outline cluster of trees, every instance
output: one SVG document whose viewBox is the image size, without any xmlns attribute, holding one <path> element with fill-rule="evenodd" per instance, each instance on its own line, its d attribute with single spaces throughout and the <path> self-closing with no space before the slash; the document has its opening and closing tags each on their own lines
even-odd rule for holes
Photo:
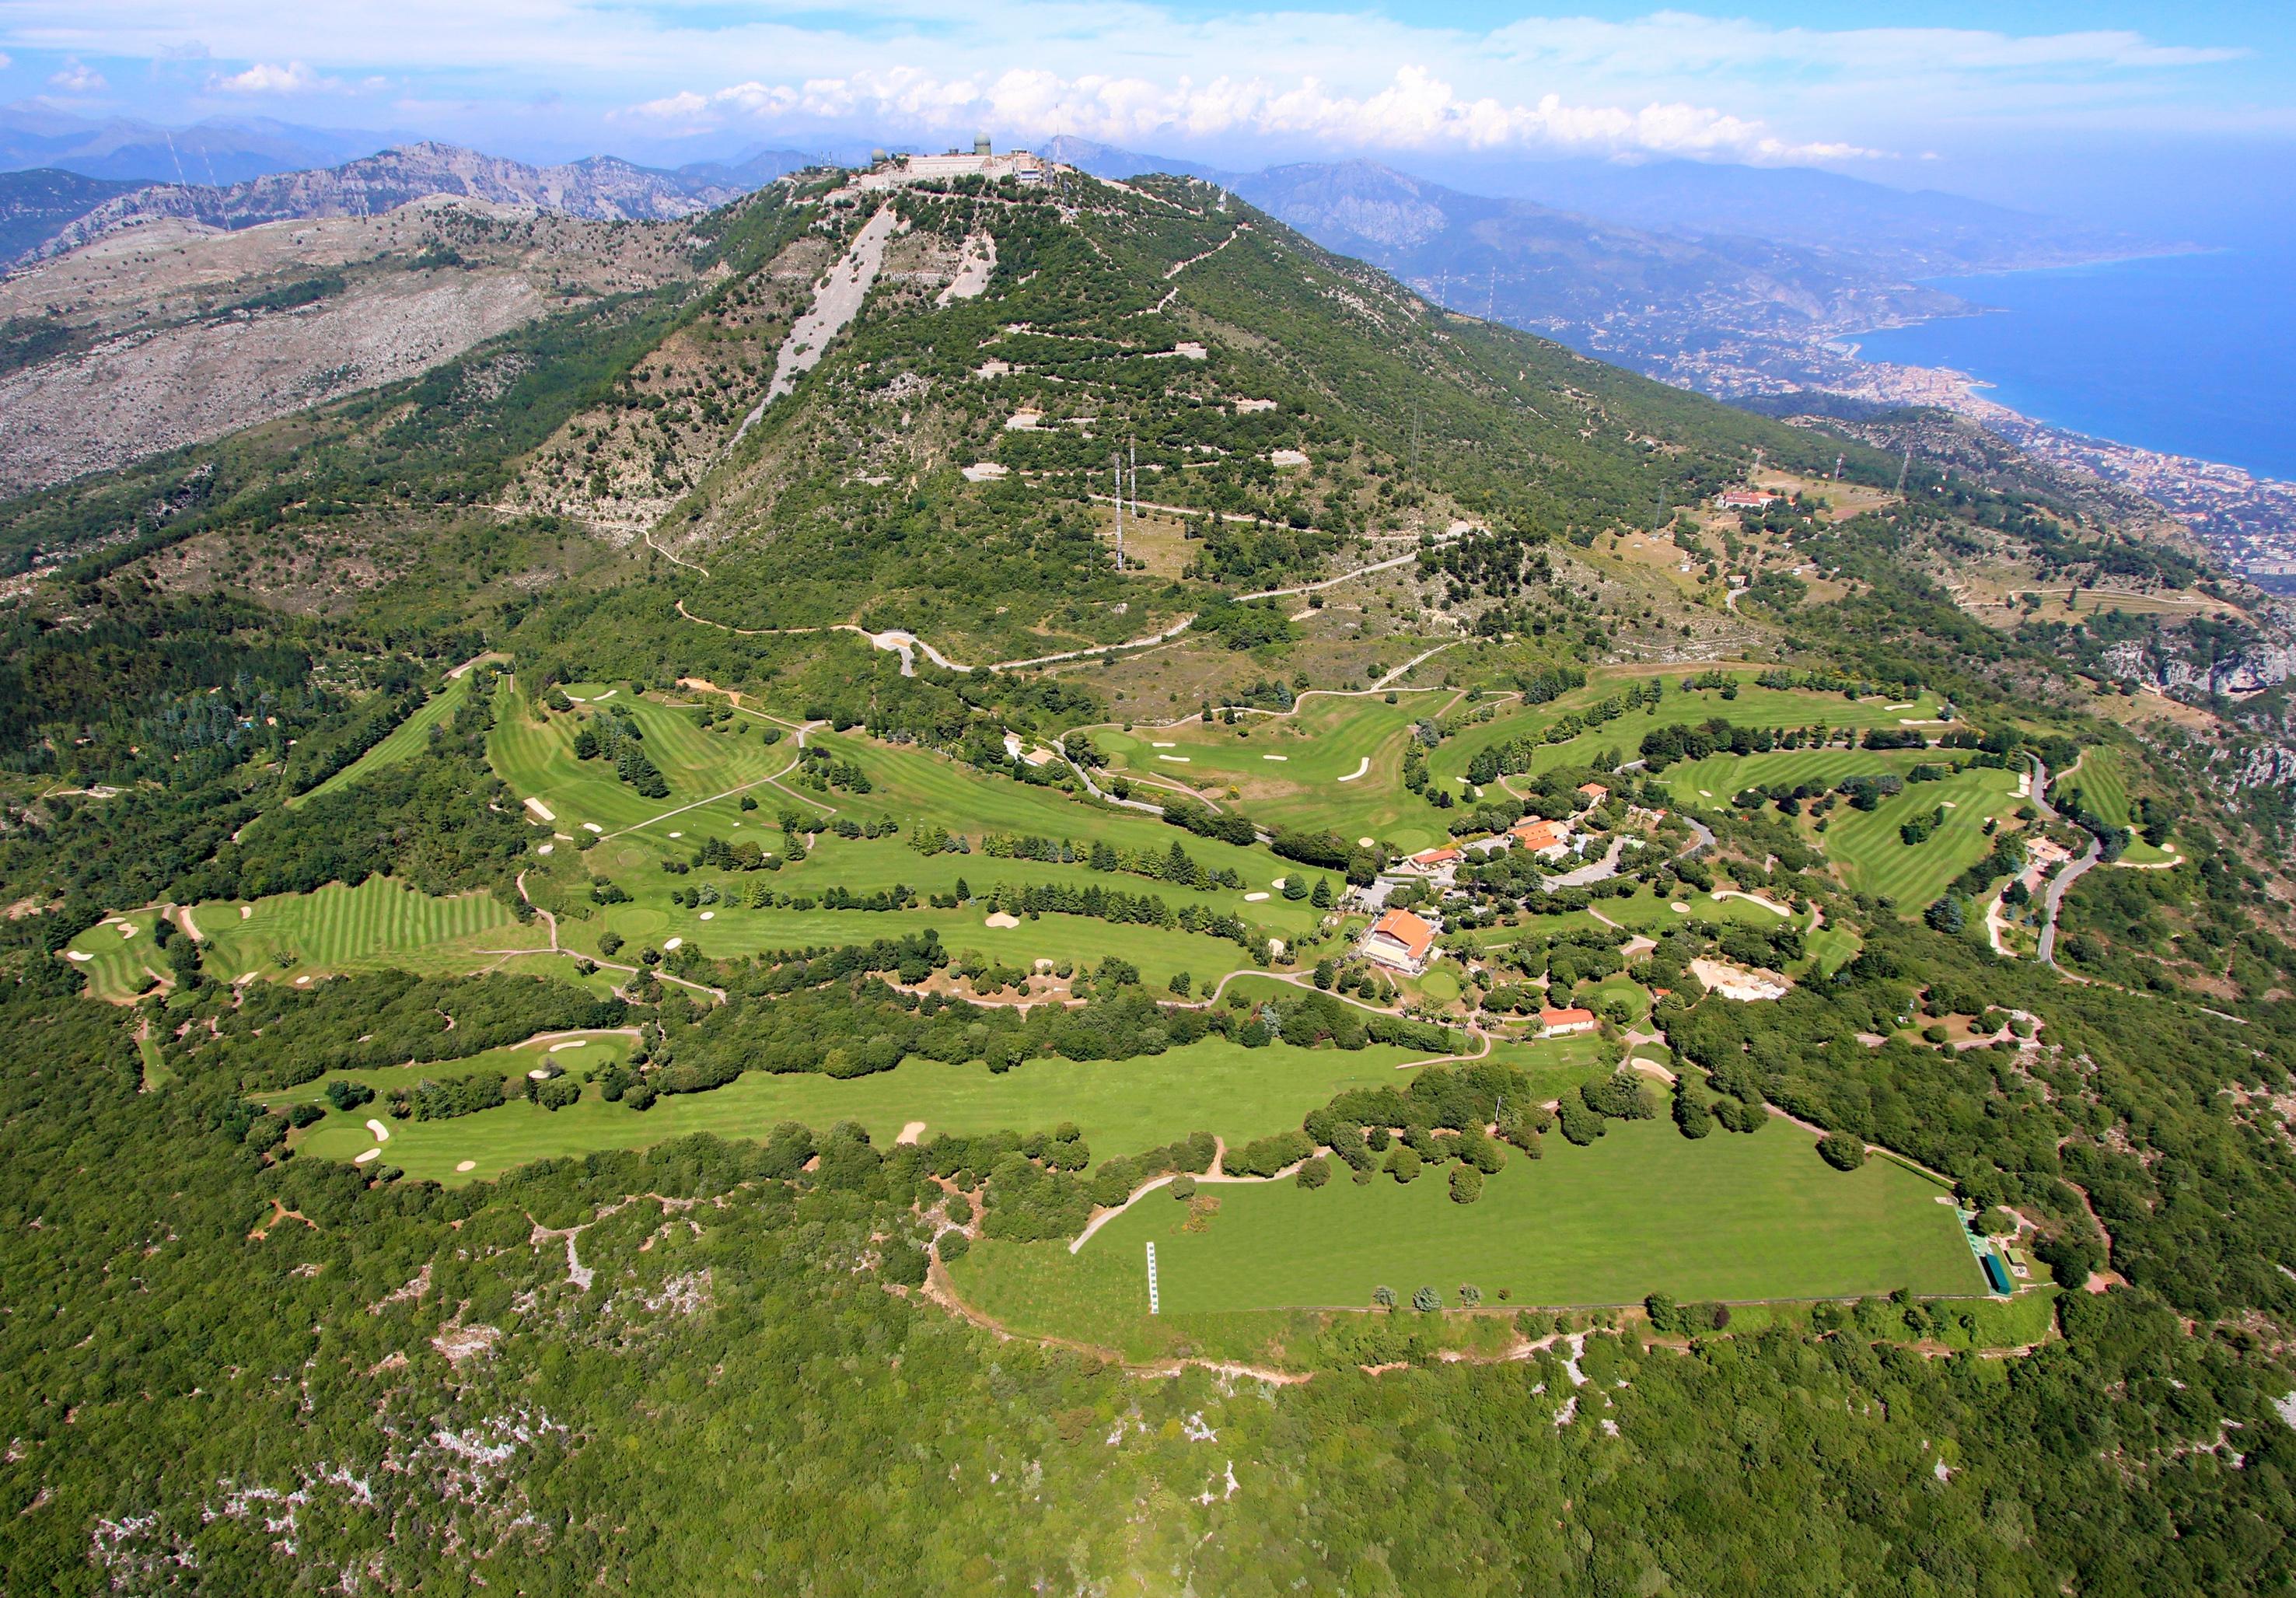
<svg viewBox="0 0 2296 1598">
<path fill-rule="evenodd" d="M 668 796 L 667 781 L 643 747 L 643 733 L 633 716 L 618 709 L 586 717 L 574 734 L 572 750 L 578 760 L 601 759 L 613 766 L 618 777 L 644 797 L 659 799 Z"/>
<path fill-rule="evenodd" d="M 261 981 L 203 994 L 187 1009 L 170 1008 L 173 1027 L 152 1029 L 168 1068 L 180 1075 L 237 1086 L 277 1089 L 313 1080 L 331 1069 L 365 1069 L 463 1058 L 549 1031 L 615 1028 L 625 1024 L 629 1009 L 622 1000 L 599 997 L 574 984 L 522 976 L 420 978 L 401 971 L 321 979 L 304 987 Z"/>
<path fill-rule="evenodd" d="M 1020 858 L 1058 864 L 1081 864 L 1096 872 L 1130 873 L 1205 890 L 1243 888 L 1242 874 L 1232 867 L 1211 869 L 1196 861 L 1177 840 L 1165 852 L 1119 848 L 1102 839 L 1086 845 L 1074 840 L 1059 840 L 992 832 L 984 833 L 980 852 L 991 858 Z"/>
</svg>

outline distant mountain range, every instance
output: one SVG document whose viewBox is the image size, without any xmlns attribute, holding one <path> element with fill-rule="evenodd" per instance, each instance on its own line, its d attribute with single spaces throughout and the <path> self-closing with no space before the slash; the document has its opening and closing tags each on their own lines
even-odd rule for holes
<svg viewBox="0 0 2296 1598">
<path fill-rule="evenodd" d="M 755 151 L 734 163 L 707 163 L 672 172 L 649 168 L 608 156 L 552 167 L 534 167 L 448 144 L 419 142 L 324 168 L 273 173 L 226 185 L 109 183 L 53 168 L 0 174 L 0 261 L 62 253 L 119 227 L 160 218 L 176 218 L 227 231 L 277 220 L 381 213 L 430 195 L 446 194 L 599 220 L 668 220 L 726 203 L 808 163 L 808 158 L 790 151 Z"/>
<path fill-rule="evenodd" d="M 270 174 L 334 166 L 418 137 L 414 135 L 309 127 L 266 119 L 216 119 L 173 129 L 127 119 L 94 122 L 35 104 L 0 106 L 0 169 L 53 168 L 97 179 L 223 186 Z"/>
</svg>

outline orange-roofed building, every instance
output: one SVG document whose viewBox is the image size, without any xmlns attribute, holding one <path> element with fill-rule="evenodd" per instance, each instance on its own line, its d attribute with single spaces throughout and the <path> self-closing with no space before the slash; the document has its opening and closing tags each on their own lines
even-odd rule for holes
<svg viewBox="0 0 2296 1598">
<path fill-rule="evenodd" d="M 1508 832 L 1518 846 L 1533 853 L 1550 857 L 1557 856 L 1566 850 L 1571 829 L 1568 822 L 1551 820 L 1530 820 L 1518 824 Z"/>
<path fill-rule="evenodd" d="M 1563 1037 L 1593 1031 L 1596 1025 L 1596 1017 L 1592 1011 L 1579 1007 L 1557 1008 L 1543 1006 L 1539 1012 L 1540 1035 L 1544 1037 Z"/>
<path fill-rule="evenodd" d="M 1421 851 L 1409 856 L 1404 864 L 1405 868 L 1419 873 L 1431 876 L 1440 874 L 1456 866 L 1463 857 L 1462 850 L 1455 846 L 1440 846 Z"/>
<path fill-rule="evenodd" d="M 1374 962 L 1415 976 L 1423 973 L 1434 955 L 1435 926 L 1406 910 L 1388 910 L 1375 922 L 1360 944 L 1361 954 Z"/>
<path fill-rule="evenodd" d="M 1576 791 L 1591 804 L 1598 806 L 1604 802 L 1610 795 L 1610 790 L 1600 783 L 1590 781 L 1578 786 Z"/>
</svg>

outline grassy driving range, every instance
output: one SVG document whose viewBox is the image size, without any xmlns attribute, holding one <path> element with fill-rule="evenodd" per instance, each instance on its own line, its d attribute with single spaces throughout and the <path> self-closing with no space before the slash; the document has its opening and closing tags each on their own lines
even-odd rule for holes
<svg viewBox="0 0 2296 1598">
<path fill-rule="evenodd" d="M 1004 1073 L 913 1058 L 894 1070 L 843 1081 L 821 1075 L 750 1072 L 709 1094 L 664 1096 L 644 1113 L 603 1101 L 594 1085 L 579 1103 L 553 1113 L 523 1102 L 445 1120 L 394 1122 L 387 1157 L 412 1177 L 454 1181 L 486 1178 L 531 1160 L 654 1144 L 701 1131 L 730 1138 L 761 1138 L 778 1122 L 794 1119 L 824 1129 L 844 1119 L 861 1121 L 880 1146 L 889 1146 L 909 1121 L 925 1122 L 925 1135 L 1047 1127 L 1067 1119 L 1080 1126 L 1095 1160 L 1149 1149 L 1202 1129 L 1235 1143 L 1297 1126 L 1302 1115 L 1343 1087 L 1398 1083 L 1395 1067 L 1425 1056 L 1383 1045 L 1354 1051 L 1275 1046 L 1250 1050 L 1224 1039 L 1210 1038 L 1153 1056 L 1122 1061 L 1029 1061 Z M 338 1073 L 382 1087 L 391 1081 L 531 1069 L 540 1053 L 513 1048 L 464 1061 L 391 1070 Z M 348 1159 L 372 1143 L 362 1124 L 372 1107 L 353 1116 L 332 1115 L 304 1135 L 304 1146 L 322 1157 Z M 588 1047 L 555 1057 L 575 1074 L 601 1066 L 627 1048 L 624 1038 L 603 1036 Z M 321 1100 L 324 1078 L 282 1096 Z M 464 1159 L 478 1162 L 470 1174 L 454 1169 Z"/>
<path fill-rule="evenodd" d="M 1583 1150 L 1550 1137 L 1546 1159 L 1512 1158 L 1474 1205 L 1456 1205 L 1438 1174 L 1401 1187 L 1383 1174 L 1360 1188 L 1341 1176 L 1314 1192 L 1288 1181 L 1202 1186 L 1220 1205 L 1201 1233 L 1184 1229 L 1190 1209 L 1159 1192 L 1136 1203 L 1072 1257 L 1064 1244 L 980 1243 L 950 1273 L 969 1300 L 1016 1329 L 1082 1335 L 1145 1318 L 1144 1243 L 1156 1242 L 1164 1314 L 1370 1306 L 1374 1287 L 1387 1284 L 1406 1299 L 1420 1285 L 1433 1285 L 1454 1305 L 1460 1282 L 1474 1282 L 1492 1304 L 1502 1288 L 1519 1307 L 1632 1303 L 1661 1290 L 1685 1299 L 1803 1299 L 1894 1291 L 1977 1296 L 1985 1287 L 1941 1188 L 1902 1167 L 1877 1159 L 1853 1173 L 1837 1172 L 1816 1157 L 1812 1136 L 1781 1120 L 1750 1136 L 1720 1132 L 1687 1141 L 1666 1120 L 1611 1124 L 1608 1135 Z"/>
</svg>

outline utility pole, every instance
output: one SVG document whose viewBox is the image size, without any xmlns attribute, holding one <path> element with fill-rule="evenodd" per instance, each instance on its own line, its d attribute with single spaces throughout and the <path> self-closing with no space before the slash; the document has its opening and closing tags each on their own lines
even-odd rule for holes
<svg viewBox="0 0 2296 1598">
<path fill-rule="evenodd" d="M 1115 529 L 1117 570 L 1120 572 L 1124 570 L 1123 543 L 1124 505 L 1124 483 L 1120 458 L 1111 454 L 1112 472 L 1115 481 Z"/>
<path fill-rule="evenodd" d="M 1898 476 L 1894 492 L 1902 496 L 1909 468 L 1912 444 L 1910 438 L 1906 445 Z"/>
<path fill-rule="evenodd" d="M 1128 438 L 1128 449 L 1131 496 L 1131 512 L 1136 529 L 1139 519 L 1139 506 L 1137 491 L 1136 440 Z"/>
</svg>

